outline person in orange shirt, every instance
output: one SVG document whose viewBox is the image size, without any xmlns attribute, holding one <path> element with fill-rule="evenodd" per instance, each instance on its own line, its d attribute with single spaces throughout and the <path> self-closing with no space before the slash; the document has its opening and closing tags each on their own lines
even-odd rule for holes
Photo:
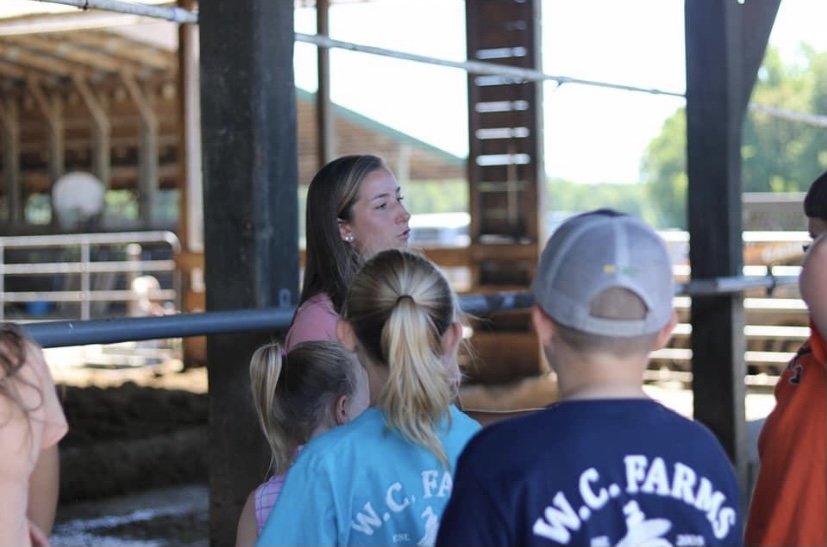
<svg viewBox="0 0 827 547">
<path fill-rule="evenodd" d="M 0 545 L 27 547 L 48 545 L 48 536 L 51 532 L 57 507 L 59 479 L 58 441 L 66 434 L 68 427 L 51 374 L 40 347 L 14 323 L 0 323 L 0 462 Z"/>
<path fill-rule="evenodd" d="M 745 546 L 827 546 L 827 352 L 824 347 L 827 336 L 827 171 L 813 182 L 804 200 L 804 209 L 809 219 L 809 231 L 814 240 L 804 259 L 799 281 L 800 293 L 809 310 L 811 334 L 780 377 L 775 389 L 776 406 L 767 418 L 758 440 L 760 470 L 751 501 L 745 531 Z"/>
</svg>

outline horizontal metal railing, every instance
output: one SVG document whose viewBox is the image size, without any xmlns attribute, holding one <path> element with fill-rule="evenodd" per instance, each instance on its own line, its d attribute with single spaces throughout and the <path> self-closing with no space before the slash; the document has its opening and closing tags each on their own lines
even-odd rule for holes
<svg viewBox="0 0 827 547">
<path fill-rule="evenodd" d="M 295 307 L 288 307 L 191 313 L 154 317 L 124 318 L 81 321 L 49 321 L 25 324 L 24 327 L 35 340 L 45 347 L 57 347 L 74 346 L 97 343 L 109 343 L 243 332 L 263 331 L 284 332 L 289 326 L 295 311 Z M 460 305 L 464 312 L 475 315 L 483 315 L 500 311 L 527 309 L 533 302 L 533 296 L 528 292 L 463 295 L 459 297 Z"/>
<path fill-rule="evenodd" d="M 69 346 L 96 343 L 107 343 L 240 332 L 271 330 L 275 332 L 283 332 L 288 328 L 296 307 L 192 313 L 157 317 L 127 318 L 82 321 L 61 321 L 27 324 L 26 328 L 35 339 L 45 347 Z M 466 294 L 458 296 L 461 309 L 466 313 L 477 316 L 483 316 L 493 313 L 528 309 L 535 301 L 530 291 L 517 291 L 486 294 Z M 738 287 L 766 287 L 793 280 L 736 278 L 732 278 L 714 285 L 689 283 L 677 285 L 676 296 L 694 296 L 694 287 L 700 287 L 700 295 L 710 295 L 710 287 L 721 286 L 719 293 L 735 292 Z"/>
<path fill-rule="evenodd" d="M 80 319 L 87 320 L 91 318 L 92 303 L 129 303 L 136 299 L 136 293 L 131 289 L 118 290 L 107 287 L 95 287 L 94 277 L 103 274 L 124 274 L 137 276 L 147 274 L 171 274 L 173 279 L 173 288 L 152 290 L 146 295 L 154 301 L 171 301 L 178 307 L 179 296 L 175 257 L 180 251 L 180 244 L 176 234 L 168 231 L 152 231 L 148 232 L 133 232 L 0 237 L 0 320 L 5 319 L 6 303 L 75 303 L 79 305 Z M 77 288 L 50 290 L 8 290 L 7 277 L 16 277 L 48 276 L 61 276 L 65 279 L 78 278 Z M 40 262 L 8 263 L 8 250 L 34 251 L 46 249 L 61 253 L 62 260 L 49 260 Z M 170 258 L 146 260 L 140 258 L 140 245 L 161 245 L 169 248 Z M 125 255 L 123 260 L 100 259 L 101 250 L 112 251 L 125 248 L 116 254 Z M 99 252 L 96 257 L 93 249 Z"/>
<path fill-rule="evenodd" d="M 744 327 L 746 340 L 757 343 L 744 354 L 748 363 L 773 368 L 787 363 L 792 353 L 781 351 L 764 351 L 760 340 L 780 340 L 778 347 L 785 348 L 807 338 L 806 307 L 794 290 L 782 291 L 788 298 L 776 296 L 775 289 L 796 284 L 800 267 L 784 265 L 772 266 L 748 265 L 743 268 L 743 275 L 699 280 L 689 280 L 690 271 L 688 265 L 678 264 L 675 268 L 676 287 L 675 308 L 683 318 L 688 317 L 692 297 L 747 293 L 744 304 L 750 323 Z M 108 344 L 132 341 L 179 338 L 214 334 L 269 330 L 275 333 L 286 331 L 296 308 L 281 308 L 192 313 L 155 317 L 88 320 L 51 321 L 27 324 L 26 328 L 45 347 L 77 346 L 91 344 Z M 528 309 L 533 303 L 533 296 L 527 291 L 480 294 L 461 294 L 459 298 L 463 310 L 474 316 L 483 317 L 487 314 Z M 156 261 L 152 264 L 113 261 L 109 266 L 48 263 L 34 266 L 48 272 L 79 271 L 93 272 L 100 271 L 134 272 L 136 267 L 144 271 L 158 271 L 174 266 L 174 261 Z M 677 368 L 685 368 L 692 359 L 691 349 L 681 346 L 688 343 L 692 327 L 687 323 L 678 323 L 671 346 L 653 353 L 653 361 L 681 363 Z M 125 234 L 95 234 L 76 236 L 93 244 L 104 238 L 129 243 L 167 238 L 173 249 L 177 251 L 177 240 L 169 231 Z M 745 233 L 744 242 L 775 241 L 786 242 L 800 250 L 800 244 L 808 240 L 805 232 L 780 233 L 773 232 L 759 234 Z M 126 300 L 131 297 L 131 291 L 90 291 L 83 295 L 89 302 L 99 299 Z M 6 275 L 22 274 L 29 265 L 0 265 Z M 664 238 L 670 243 L 686 242 L 687 234 L 675 231 Z M 50 293 L 53 301 L 71 301 L 78 291 L 70 294 Z M 30 301 L 36 294 L 17 293 L 9 298 Z M 39 241 L 44 245 L 53 246 L 56 238 L 49 236 Z M 167 299 L 172 295 L 164 292 L 156 296 Z M 764 290 L 767 297 L 757 295 Z"/>
</svg>

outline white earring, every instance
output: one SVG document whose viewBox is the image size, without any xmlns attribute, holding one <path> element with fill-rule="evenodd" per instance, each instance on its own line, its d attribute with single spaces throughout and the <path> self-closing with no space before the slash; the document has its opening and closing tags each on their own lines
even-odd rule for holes
<svg viewBox="0 0 827 547">
<path fill-rule="evenodd" d="M 355 238 L 354 237 L 352 234 L 347 234 L 344 238 L 345 241 L 349 243 L 353 242 Z"/>
</svg>

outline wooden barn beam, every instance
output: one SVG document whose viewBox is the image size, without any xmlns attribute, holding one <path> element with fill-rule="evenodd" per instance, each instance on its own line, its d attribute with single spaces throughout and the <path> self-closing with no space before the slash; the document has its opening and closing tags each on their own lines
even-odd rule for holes
<svg viewBox="0 0 827 547">
<path fill-rule="evenodd" d="M 97 95 L 81 74 L 73 73 L 72 79 L 78 91 L 93 119 L 93 145 L 92 149 L 94 170 L 96 175 L 104 185 L 107 190 L 110 186 L 111 166 L 111 125 L 107 116 L 104 106 Z"/>
<path fill-rule="evenodd" d="M 297 121 L 293 58 L 295 34 L 293 2 L 266 0 L 200 0 L 199 5 L 200 26 L 201 106 L 203 158 L 206 296 L 207 311 L 295 306 L 299 287 Z M 210 421 L 210 542 L 213 547 L 233 545 L 238 516 L 248 493 L 264 478 L 269 454 L 249 401 L 248 363 L 254 350 L 278 333 L 210 335 L 207 343 Z"/>
<path fill-rule="evenodd" d="M 25 81 L 27 75 L 26 71 L 19 67 L 18 65 L 10 63 L 4 59 L 0 61 L 0 76 L 4 76 L 22 81 Z"/>
<path fill-rule="evenodd" d="M 141 116 L 141 144 L 139 156 L 139 170 L 140 174 L 138 184 L 139 194 L 138 198 L 139 206 L 139 214 L 145 226 L 152 227 L 155 222 L 155 206 L 158 189 L 158 143 L 159 121 L 150 98 L 137 82 L 132 74 L 126 71 L 121 71 L 121 78 L 131 98 L 135 104 Z"/>
<path fill-rule="evenodd" d="M 21 18 L 13 18 L 0 20 L 0 36 L 12 36 L 96 29 L 108 29 L 114 27 L 156 22 L 157 20 L 147 17 L 100 11 L 82 11 L 84 12 L 40 15 Z"/>
<path fill-rule="evenodd" d="M 0 126 L 2 126 L 2 140 L 3 174 L 5 181 L 5 190 L 7 198 L 7 217 L 10 228 L 15 228 L 23 223 L 22 181 L 19 164 L 20 156 L 20 133 L 18 105 L 15 99 L 0 101 Z"/>
<path fill-rule="evenodd" d="M 331 86 L 330 79 L 330 48 L 317 47 L 318 87 L 316 96 L 317 140 L 319 168 L 336 157 L 336 142 L 335 121 L 332 102 L 330 95 Z M 329 35 L 329 0 L 317 0 L 316 4 L 317 22 L 317 34 L 325 36 Z"/>
<path fill-rule="evenodd" d="M 204 311 L 206 307 L 204 289 L 204 233 L 200 101 L 199 58 L 199 33 L 197 25 L 179 25 L 178 30 L 178 92 L 176 96 L 178 103 L 178 158 L 179 173 L 177 185 L 179 192 L 179 208 L 178 235 L 181 242 L 182 251 L 176 260 L 182 275 L 182 307 L 185 312 Z M 183 340 L 183 361 L 188 364 L 207 365 L 206 337 L 188 337 Z M 177 6 L 189 11 L 195 11 L 196 0 L 177 0 Z"/>
<path fill-rule="evenodd" d="M 687 135 L 688 221 L 690 236 L 690 261 L 693 280 L 742 275 L 742 221 L 741 148 L 742 128 L 757 69 L 766 46 L 775 11 L 753 8 L 757 2 L 685 2 L 687 92 Z M 745 416 L 745 367 L 744 310 L 742 294 L 693 297 L 691 309 L 693 368 L 694 417 L 709 427 L 718 437 L 735 465 L 740 483 L 743 507 L 747 504 L 749 450 Z"/>
<path fill-rule="evenodd" d="M 65 63 L 47 56 L 34 54 L 22 48 L 9 43 L 0 41 L 0 55 L 5 61 L 26 67 L 30 70 L 36 70 L 44 75 L 51 76 L 69 77 L 72 69 Z"/>
<path fill-rule="evenodd" d="M 98 49 L 121 60 L 127 60 L 135 66 L 148 67 L 157 70 L 168 70 L 175 65 L 175 54 L 129 39 L 115 33 L 91 30 L 92 31 L 77 31 L 64 34 L 67 41 Z M 180 25 L 179 29 L 188 28 L 188 25 Z"/>
<path fill-rule="evenodd" d="M 49 164 L 50 192 L 56 181 L 64 174 L 65 166 L 65 149 L 64 145 L 65 133 L 63 110 L 63 99 L 59 93 L 53 92 L 48 96 L 41 87 L 37 79 L 30 77 L 27 81 L 27 85 L 47 123 L 49 130 Z M 53 210 L 52 220 L 53 224 L 57 220 Z"/>
<path fill-rule="evenodd" d="M 79 65 L 82 69 L 92 71 L 105 71 L 111 73 L 118 73 L 123 67 L 123 62 L 109 55 L 76 46 L 66 40 L 58 38 L 48 38 L 37 35 L 24 35 L 15 37 L 14 42 L 22 45 L 31 51 L 35 50 L 41 55 L 45 55 L 57 61 L 70 65 Z"/>
</svg>

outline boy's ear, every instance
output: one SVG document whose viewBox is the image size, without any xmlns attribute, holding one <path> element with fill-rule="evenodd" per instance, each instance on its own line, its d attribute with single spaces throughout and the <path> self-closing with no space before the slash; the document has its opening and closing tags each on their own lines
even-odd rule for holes
<svg viewBox="0 0 827 547">
<path fill-rule="evenodd" d="M 539 340 L 543 346 L 550 346 L 552 341 L 554 330 L 554 324 L 550 317 L 538 306 L 534 305 L 531 310 L 531 316 L 533 325 Z"/>
<path fill-rule="evenodd" d="M 351 352 L 355 352 L 357 347 L 355 335 L 351 326 L 346 320 L 338 319 L 336 326 L 336 333 L 340 343 Z"/>
<path fill-rule="evenodd" d="M 674 309 L 672 312 L 672 316 L 668 324 L 659 331 L 651 349 L 653 351 L 659 350 L 667 345 L 672 336 L 673 331 L 678 321 L 677 313 Z"/>
<path fill-rule="evenodd" d="M 462 338 L 462 326 L 458 321 L 454 321 L 449 327 L 442 336 L 442 345 L 443 355 L 450 355 L 456 350 Z"/>
</svg>

